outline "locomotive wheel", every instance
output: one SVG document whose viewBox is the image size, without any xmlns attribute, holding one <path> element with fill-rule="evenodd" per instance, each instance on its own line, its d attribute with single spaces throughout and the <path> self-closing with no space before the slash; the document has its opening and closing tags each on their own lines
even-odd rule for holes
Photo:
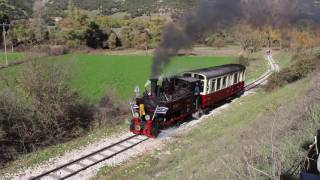
<svg viewBox="0 0 320 180">
<path fill-rule="evenodd" d="M 132 119 L 130 125 L 130 130 L 133 130 L 131 131 L 135 130 L 134 121 Z"/>
<path fill-rule="evenodd" d="M 242 96 L 243 94 L 244 96 L 245 91 L 244 90 L 239 92 L 236 94 L 237 99 L 238 98 Z"/>
<path fill-rule="evenodd" d="M 157 137 L 159 133 L 159 126 L 158 122 L 155 121 L 152 125 L 151 134 L 156 137 Z"/>
</svg>

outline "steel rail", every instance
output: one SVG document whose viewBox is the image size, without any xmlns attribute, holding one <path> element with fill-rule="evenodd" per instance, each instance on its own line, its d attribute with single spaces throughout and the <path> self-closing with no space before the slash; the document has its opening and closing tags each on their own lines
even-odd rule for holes
<svg viewBox="0 0 320 180">
<path fill-rule="evenodd" d="M 102 152 L 110 149 L 135 138 L 136 137 L 140 136 L 138 135 L 134 135 L 120 141 L 103 148 L 86 155 L 82 157 L 67 163 L 59 166 L 55 168 L 45 172 L 37 176 L 30 178 L 30 180 L 38 180 L 47 176 L 55 172 L 57 172 L 64 169 L 65 168 L 69 167 L 89 158 L 90 157 L 97 155 Z M 132 148 L 145 141 L 149 139 L 150 138 L 146 138 L 144 139 L 138 139 L 139 141 L 135 143 L 129 143 L 133 145 L 131 145 L 123 149 L 113 153 L 101 159 L 87 165 L 79 169 L 75 170 L 72 172 L 71 172 L 65 176 L 57 178 L 55 179 L 65 179 L 73 176 L 84 170 L 85 170 L 99 163 L 109 159 L 115 156 Z"/>
<path fill-rule="evenodd" d="M 271 60 L 267 58 L 269 57 L 265 57 L 265 58 L 268 62 L 269 68 L 267 72 L 260 77 L 254 81 L 250 83 L 245 86 L 245 91 L 248 91 L 253 89 L 264 83 L 264 82 L 268 80 L 268 78 L 274 73 L 272 72 L 278 71 L 278 67 L 274 64 L 276 64 L 273 60 L 273 59 Z"/>
</svg>

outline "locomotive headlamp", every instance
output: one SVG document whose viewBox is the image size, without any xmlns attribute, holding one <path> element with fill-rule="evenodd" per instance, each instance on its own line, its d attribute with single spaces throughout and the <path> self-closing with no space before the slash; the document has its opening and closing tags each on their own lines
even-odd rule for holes
<svg viewBox="0 0 320 180">
<path fill-rule="evenodd" d="M 148 115 L 145 116 L 146 121 L 149 121 L 150 120 L 150 116 Z"/>
</svg>

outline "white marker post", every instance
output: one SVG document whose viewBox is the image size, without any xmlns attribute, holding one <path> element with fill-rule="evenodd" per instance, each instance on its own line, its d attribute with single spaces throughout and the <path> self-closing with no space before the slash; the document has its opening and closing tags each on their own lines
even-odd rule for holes
<svg viewBox="0 0 320 180">
<path fill-rule="evenodd" d="M 129 101 L 130 106 L 133 117 L 134 117 L 134 111 L 132 105 L 133 104 Z"/>
</svg>

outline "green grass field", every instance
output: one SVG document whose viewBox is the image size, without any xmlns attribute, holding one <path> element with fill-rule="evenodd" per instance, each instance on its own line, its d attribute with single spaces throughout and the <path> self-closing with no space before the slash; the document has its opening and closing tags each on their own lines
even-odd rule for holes
<svg viewBox="0 0 320 180">
<path fill-rule="evenodd" d="M 142 90 L 146 82 L 150 76 L 151 70 L 150 71 L 151 63 L 151 56 L 114 56 L 92 55 L 77 55 L 72 57 L 68 56 L 70 58 L 75 60 L 75 75 L 71 83 L 72 87 L 76 88 L 83 96 L 88 97 L 92 100 L 95 101 L 101 98 L 109 88 L 115 88 L 119 96 L 123 99 L 127 99 L 133 94 L 133 90 L 136 85 L 139 85 Z M 175 73 L 198 68 L 220 65 L 233 62 L 231 58 L 221 57 L 176 57 L 165 71 L 168 74 L 175 74 Z"/>
<path fill-rule="evenodd" d="M 116 55 L 112 56 L 100 55 L 75 54 L 58 57 L 53 57 L 49 58 L 49 62 L 57 62 L 63 65 L 69 64 L 71 66 L 72 78 L 70 83 L 71 87 L 79 92 L 81 96 L 88 98 L 91 102 L 96 102 L 110 89 L 115 89 L 118 95 L 123 100 L 130 98 L 133 94 L 134 86 L 139 85 L 142 91 L 144 89 L 144 85 L 149 78 L 151 71 L 150 69 L 152 61 L 152 56 L 132 56 Z M 225 57 L 197 57 L 191 56 L 189 57 L 178 57 L 174 58 L 170 65 L 165 70 L 166 74 L 175 74 L 175 73 L 193 69 L 232 63 L 233 58 Z M 23 66 L 15 66 L 0 72 L 0 76 L 10 76 L 14 77 Z M 19 53 L 16 57 L 20 57 Z"/>
<path fill-rule="evenodd" d="M 22 59 L 24 55 L 22 54 L 24 53 L 10 53 L 6 54 L 8 55 L 8 61 L 9 63 L 12 62 L 18 61 Z M 0 66 L 2 66 L 6 65 L 5 62 L 6 57 L 4 53 L 2 51 L 0 54 Z"/>
</svg>

